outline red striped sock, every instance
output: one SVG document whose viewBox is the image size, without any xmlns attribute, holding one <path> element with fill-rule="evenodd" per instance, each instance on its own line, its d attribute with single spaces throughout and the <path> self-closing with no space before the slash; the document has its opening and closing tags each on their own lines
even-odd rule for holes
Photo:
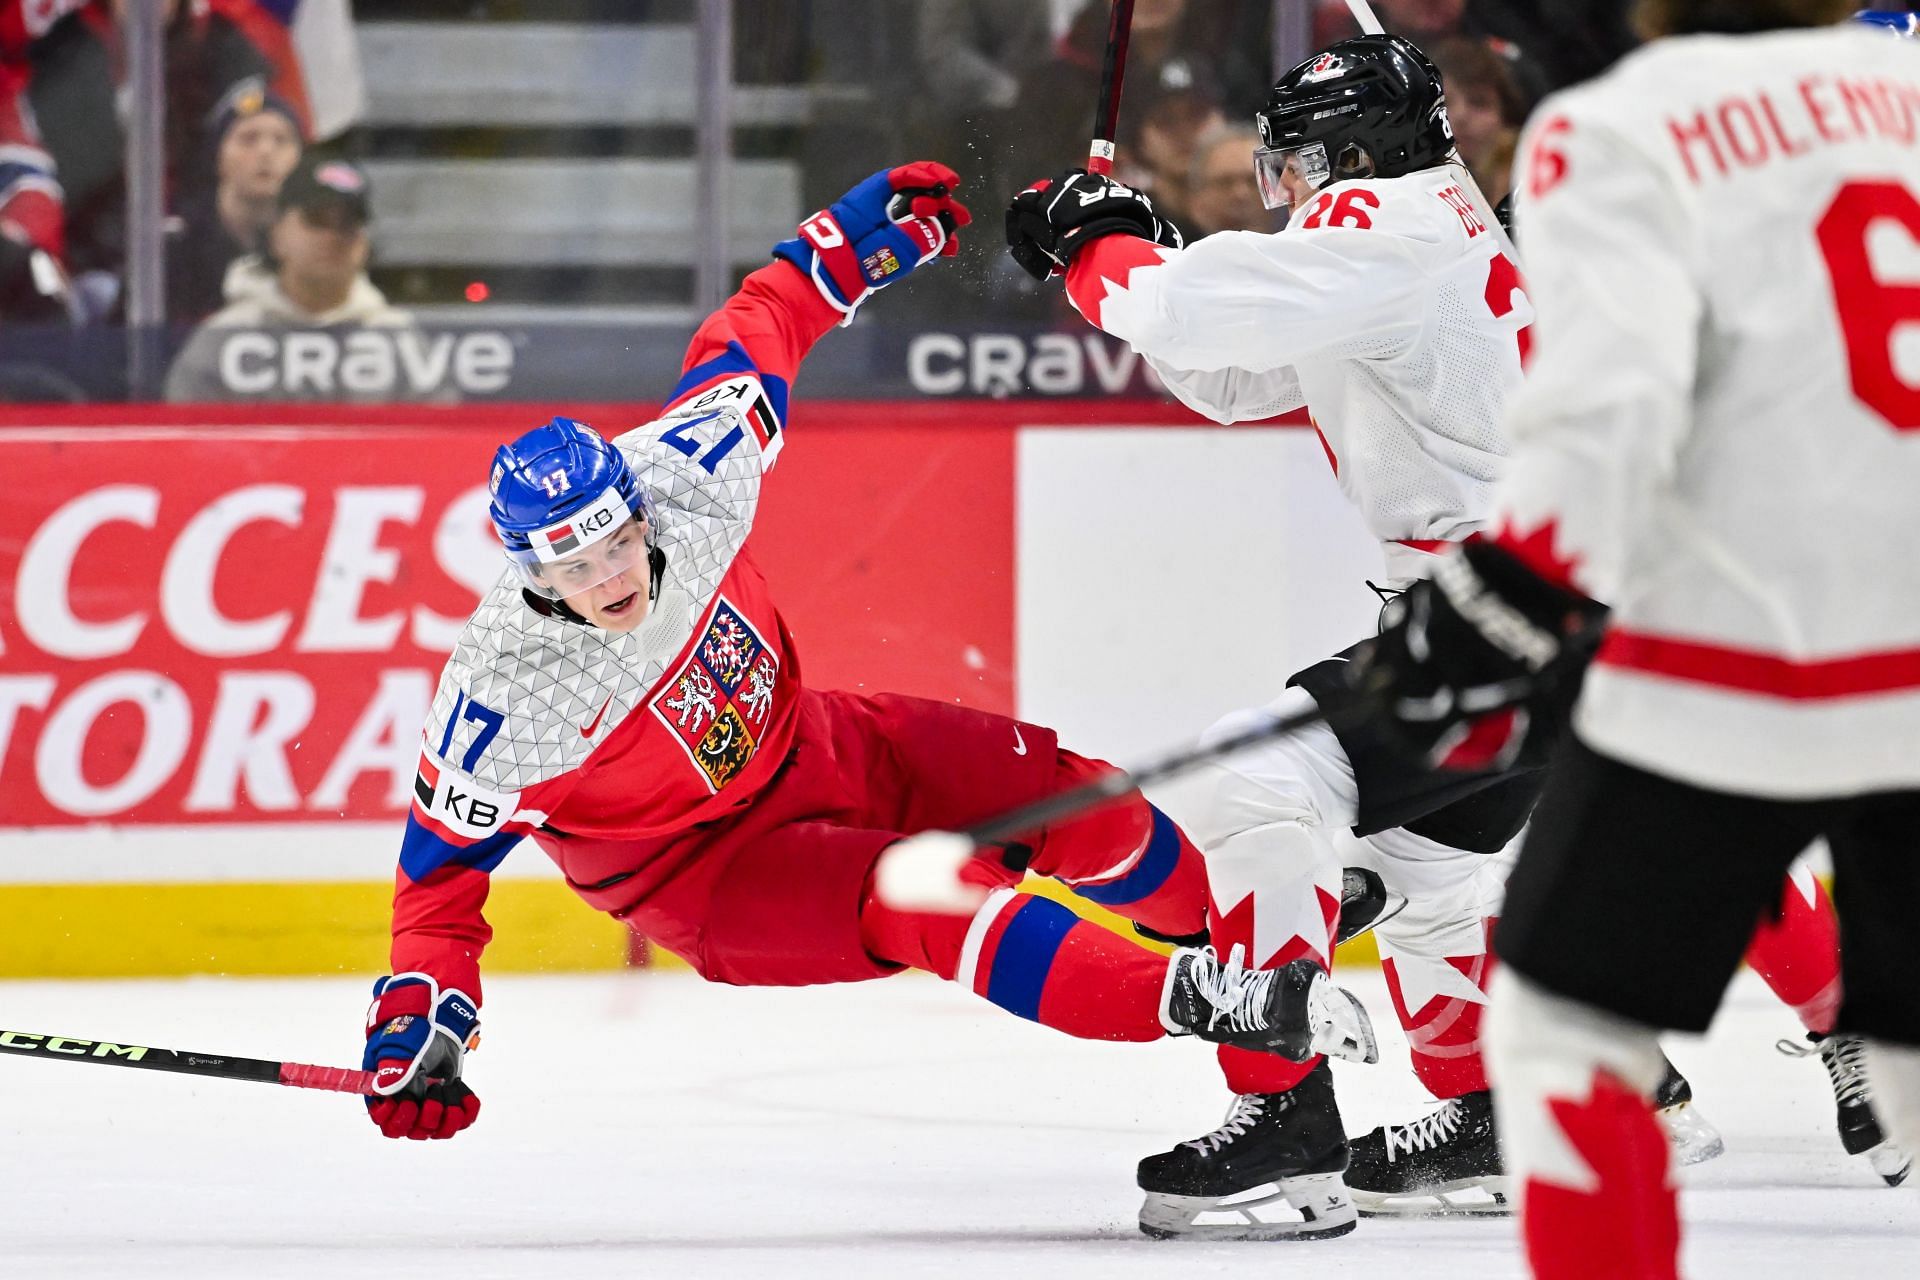
<svg viewBox="0 0 1920 1280">
<path fill-rule="evenodd" d="M 1164 956 L 1078 917 L 1055 901 L 1007 889 L 997 890 L 971 919 L 934 913 L 898 912 L 869 898 L 862 915 L 863 939 L 874 956 L 929 971 L 957 982 L 1010 1012 L 1080 1038 L 1146 1042 L 1166 1035 L 1158 1014 L 1169 961 Z"/>
</svg>

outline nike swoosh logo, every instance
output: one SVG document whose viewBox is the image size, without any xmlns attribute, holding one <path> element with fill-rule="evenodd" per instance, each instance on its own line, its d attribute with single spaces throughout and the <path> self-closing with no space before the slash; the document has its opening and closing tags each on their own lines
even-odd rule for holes
<svg viewBox="0 0 1920 1280">
<path fill-rule="evenodd" d="M 599 726 L 604 715 L 611 702 L 611 694 L 604 703 L 600 710 L 588 725 L 580 729 L 582 736 L 590 738 Z"/>
<path fill-rule="evenodd" d="M 1014 726 L 1015 746 L 1016 755 L 1025 756 L 1028 750 L 1018 725 Z"/>
</svg>

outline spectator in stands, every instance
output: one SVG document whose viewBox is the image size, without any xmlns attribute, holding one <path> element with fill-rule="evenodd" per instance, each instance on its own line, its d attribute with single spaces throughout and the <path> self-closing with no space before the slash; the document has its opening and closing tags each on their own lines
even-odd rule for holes
<svg viewBox="0 0 1920 1280">
<path fill-rule="evenodd" d="M 921 0 L 915 52 L 931 103 L 955 115 L 1012 111 L 1018 99 L 1022 78 L 1047 60 L 1052 38 L 1047 9 L 1029 0 Z"/>
<path fill-rule="evenodd" d="M 47 262 L 57 264 L 64 250 L 63 193 L 55 173 L 55 162 L 46 149 L 25 96 L 30 76 L 24 63 L 0 58 L 0 319 L 16 322 L 41 320 L 49 316 Z"/>
<path fill-rule="evenodd" d="M 271 93 L 260 77 L 242 80 L 217 103 L 209 129 L 211 173 L 184 193 L 180 215 L 169 229 L 167 316 L 174 323 L 197 323 L 225 305 L 224 281 L 234 261 L 259 252 L 279 212 L 278 197 L 282 184 L 300 159 L 303 143 L 299 119 L 291 104 Z"/>
<path fill-rule="evenodd" d="M 1455 37 L 1434 42 L 1426 51 L 1442 73 L 1449 115 L 1459 153 L 1488 199 L 1497 203 L 1511 190 L 1510 166 L 1520 127 L 1527 113 L 1527 106 L 1513 72 L 1513 58 L 1518 54 L 1508 42 L 1485 38 Z"/>
<path fill-rule="evenodd" d="M 1159 210 L 1185 228 L 1195 145 L 1201 137 L 1225 121 L 1216 87 L 1184 57 L 1165 61 L 1157 69 L 1156 81 L 1139 86 L 1127 108 L 1133 122 L 1125 131 L 1131 141 L 1117 156 L 1114 176 L 1149 193 Z"/>
<path fill-rule="evenodd" d="M 5 0 L 0 12 L 0 173 L 0 236 L 39 247 L 65 266 L 94 316 L 111 313 L 119 303 L 117 281 L 125 251 L 124 135 L 121 111 L 126 69 L 120 30 L 126 0 Z M 167 180 L 173 189 L 206 145 L 202 132 L 215 102 L 235 83 L 252 76 L 268 76 L 271 89 L 305 119 L 305 94 L 286 26 L 270 12 L 269 0 L 165 0 L 165 59 L 167 94 Z"/>
<path fill-rule="evenodd" d="M 1136 0 L 1125 80 L 1129 92 L 1120 115 L 1122 163 L 1128 162 L 1125 149 L 1139 144 L 1143 115 L 1136 88 L 1170 89 L 1183 77 L 1248 115 L 1257 108 L 1271 80 L 1267 49 L 1246 50 L 1236 38 L 1244 28 L 1243 7 L 1258 0 Z M 1110 9 L 1108 0 L 1085 0 L 1049 60 L 1026 76 L 1019 99 L 1020 136 L 1013 140 L 1014 168 L 1022 174 L 1052 171 L 1067 159 L 1086 156 L 1092 115 L 1101 80 Z"/>
<path fill-rule="evenodd" d="M 1189 241 L 1226 230 L 1269 232 L 1279 229 L 1278 219 L 1263 206 L 1253 171 L 1252 156 L 1261 143 L 1256 129 L 1240 123 L 1220 122 L 1200 137 L 1192 147 L 1186 221 L 1180 224 Z"/>
<path fill-rule="evenodd" d="M 924 97 L 915 97 L 922 117 L 917 123 L 921 149 L 928 154 L 969 157 L 969 188 L 996 192 L 1005 189 L 1013 175 L 1004 150 L 991 141 L 1007 137 L 1018 127 L 1017 106 L 1023 80 L 1048 60 L 1052 43 L 1049 12 L 1034 0 L 920 0 L 914 37 L 916 68 L 925 88 Z"/>
<path fill-rule="evenodd" d="M 1529 106 L 1546 92 L 1593 76 L 1639 43 L 1628 18 L 1632 0 L 1559 0 L 1548 6 L 1534 0 L 1372 0 L 1385 29 L 1407 37 L 1423 48 L 1452 36 L 1497 37 L 1515 44 L 1525 55 L 1514 63 L 1516 78 Z M 1313 33 L 1318 46 L 1322 46 L 1359 33 L 1345 0 L 1318 0 Z"/>
<path fill-rule="evenodd" d="M 173 401 L 220 401 L 241 399 L 381 401 L 412 398 L 445 399 L 441 386 L 418 387 L 404 377 L 395 340 L 414 330 L 412 317 L 392 305 L 367 277 L 369 204 L 367 179 L 359 169 L 343 161 L 308 159 L 283 182 L 264 254 L 237 262 L 229 277 L 230 303 L 192 334 L 168 375 L 165 397 Z"/>
<path fill-rule="evenodd" d="M 1406 37 L 1422 47 L 1440 39 L 1468 33 L 1470 25 L 1469 15 L 1470 0 L 1372 0 L 1372 6 L 1386 30 Z M 1341 0 L 1321 0 L 1316 16 L 1316 37 L 1325 44 L 1359 33 L 1348 4 Z"/>
</svg>

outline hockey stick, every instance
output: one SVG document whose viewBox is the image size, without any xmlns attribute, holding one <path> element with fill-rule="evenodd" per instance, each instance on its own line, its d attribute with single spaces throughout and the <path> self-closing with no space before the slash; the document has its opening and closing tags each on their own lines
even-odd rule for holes
<svg viewBox="0 0 1920 1280">
<path fill-rule="evenodd" d="M 1049 795 L 965 829 L 960 833 L 976 848 L 1005 844 L 1020 836 L 1031 834 L 1062 818 L 1077 815 L 1124 797 L 1146 785 L 1161 782 L 1253 746 L 1300 731 L 1330 719 L 1328 712 L 1317 706 L 1285 716 L 1268 716 L 1260 723 L 1226 739 L 1186 747 L 1130 770 L 1117 770 L 1084 784 Z M 1363 716 L 1373 703 L 1370 698 L 1337 709 L 1340 718 Z"/>
<path fill-rule="evenodd" d="M 0 1030 L 0 1052 L 55 1061 L 96 1063 L 102 1065 L 128 1067 L 362 1095 L 374 1094 L 374 1073 L 361 1070 L 191 1053 L 36 1033 Z"/>
<path fill-rule="evenodd" d="M 1142 786 L 1162 781 L 1239 751 L 1298 731 L 1330 719 L 1327 710 L 1316 706 L 1287 716 L 1270 716 L 1229 738 L 1192 745 L 1130 770 L 1116 770 L 1081 785 L 1050 794 L 962 830 L 921 832 L 888 848 L 874 865 L 873 886 L 877 897 L 893 909 L 971 915 L 987 892 L 962 875 L 980 849 L 1010 844 L 1061 819 L 1079 815 L 1129 796 Z M 1363 719 L 1375 709 L 1377 694 L 1367 689 L 1335 709 L 1332 718 L 1342 724 Z"/>
<path fill-rule="evenodd" d="M 1087 169 L 1090 174 L 1109 175 L 1113 167 L 1118 114 L 1135 0 L 1112 0 L 1109 28 Z"/>
<path fill-rule="evenodd" d="M 1347 5 L 1363 34 L 1375 35 L 1384 33 L 1384 27 L 1372 10 L 1368 0 L 1346 0 Z"/>
<path fill-rule="evenodd" d="M 1368 0 L 1346 0 L 1347 6 L 1363 34 L 1372 35 L 1385 34 L 1384 26 L 1372 9 Z M 1506 233 L 1505 220 L 1501 218 L 1496 205 L 1488 199 L 1464 163 L 1460 163 L 1458 167 L 1465 182 L 1471 186 L 1480 203 L 1501 225 L 1496 233 L 1507 242 L 1507 249 L 1512 250 L 1511 238 Z"/>
<path fill-rule="evenodd" d="M 1331 709 L 1317 706 L 1284 716 L 1272 715 L 1230 737 L 1189 746 L 1131 770 L 1118 770 L 1076 787 L 1057 792 L 958 831 L 925 831 L 887 847 L 874 866 L 873 887 L 878 898 L 893 909 L 971 915 L 988 891 L 965 874 L 978 850 L 1010 844 L 1059 820 L 1080 815 L 1130 795 L 1141 787 L 1165 780 L 1233 754 L 1325 722 L 1339 729 L 1363 724 L 1381 710 L 1389 679 L 1386 671 L 1376 671 Z M 1475 715 L 1489 714 L 1532 697 L 1543 686 L 1537 677 L 1519 677 L 1487 688 L 1472 709 Z M 1025 869 L 1009 859 L 1008 869 Z"/>
</svg>

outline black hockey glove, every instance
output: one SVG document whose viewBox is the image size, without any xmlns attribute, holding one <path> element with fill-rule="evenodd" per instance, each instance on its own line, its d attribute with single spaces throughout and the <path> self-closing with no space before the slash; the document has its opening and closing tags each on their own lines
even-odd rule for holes
<svg viewBox="0 0 1920 1280">
<path fill-rule="evenodd" d="M 1012 258 L 1035 279 L 1043 281 L 1056 272 L 1064 273 L 1076 251 L 1093 240 L 1111 234 L 1132 234 L 1171 248 L 1181 248 L 1185 242 L 1177 226 L 1156 213 L 1147 195 L 1104 176 L 1092 176 L 1082 169 L 1072 169 L 1035 183 L 1013 197 L 1006 214 L 1006 238 Z"/>
<path fill-rule="evenodd" d="M 1510 553 L 1488 542 L 1474 541 L 1443 557 L 1433 578 L 1414 585 L 1389 606 L 1387 625 L 1354 666 L 1355 685 L 1380 701 L 1387 721 L 1437 768 L 1465 771 L 1503 770 L 1513 766 L 1530 740 L 1543 752 L 1551 746 L 1597 642 L 1608 610 L 1588 597 L 1546 581 Z"/>
</svg>

